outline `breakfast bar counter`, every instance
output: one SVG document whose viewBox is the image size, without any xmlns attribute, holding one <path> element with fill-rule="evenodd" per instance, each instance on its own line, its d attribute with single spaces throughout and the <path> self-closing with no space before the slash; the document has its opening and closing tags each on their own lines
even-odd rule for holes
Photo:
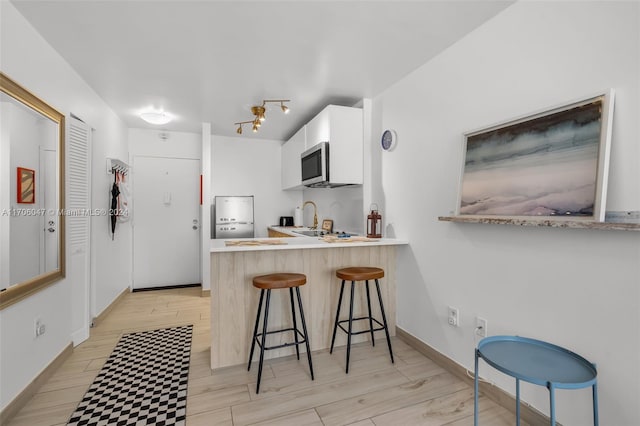
<svg viewBox="0 0 640 426">
<path fill-rule="evenodd" d="M 330 348 L 333 323 L 339 295 L 340 281 L 335 275 L 335 269 L 353 266 L 373 266 L 385 269 L 385 277 L 379 281 L 391 335 L 395 335 L 396 317 L 396 258 L 398 246 L 406 245 L 407 241 L 392 239 L 294 237 L 290 238 L 260 238 L 211 241 L 211 369 L 247 363 L 260 291 L 252 286 L 253 276 L 279 272 L 293 272 L 306 274 L 307 283 L 300 288 L 312 351 Z M 287 292 L 276 292 L 272 295 L 268 329 L 291 328 L 291 313 Z M 354 313 L 360 314 L 366 310 L 366 292 L 358 291 L 354 306 Z M 265 359 L 295 354 L 294 347 L 288 347 L 266 352 Z M 290 340 L 289 333 L 269 335 L 268 343 L 275 345 Z M 336 346 L 346 345 L 346 336 L 340 332 L 336 339 Z M 366 341 L 368 337 L 367 333 L 352 338 L 352 342 Z M 374 303 L 372 309 L 374 317 L 380 317 L 379 307 Z M 385 338 L 381 335 L 375 338 Z"/>
</svg>

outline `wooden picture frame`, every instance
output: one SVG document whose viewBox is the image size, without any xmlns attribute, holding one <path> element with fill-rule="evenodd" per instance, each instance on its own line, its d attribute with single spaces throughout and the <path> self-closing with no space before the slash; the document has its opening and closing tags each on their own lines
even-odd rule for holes
<svg viewBox="0 0 640 426">
<path fill-rule="evenodd" d="M 329 219 L 325 219 L 322 221 L 322 225 L 321 229 L 326 232 L 331 233 L 333 232 L 333 220 Z"/>
<path fill-rule="evenodd" d="M 614 93 L 610 90 L 593 96 L 468 133 L 464 135 L 464 155 L 459 185 L 456 215 L 473 218 L 511 219 L 520 218 L 548 220 L 557 219 L 604 221 Z"/>
<path fill-rule="evenodd" d="M 35 178 L 35 170 L 30 169 L 21 167 L 17 167 L 17 203 L 26 204 L 35 204 L 35 187 L 36 183 Z"/>
<path fill-rule="evenodd" d="M 56 139 L 55 149 L 57 157 L 55 168 L 57 174 L 56 183 L 56 190 L 54 194 L 50 194 L 55 201 L 55 206 L 60 211 L 64 211 L 65 205 L 65 116 L 43 100 L 0 71 L 0 92 L 9 97 L 11 102 L 16 102 L 20 105 L 26 107 L 34 117 L 43 117 L 52 122 L 56 130 Z M 38 275 L 26 277 L 20 282 L 2 283 L 0 286 L 9 285 L 0 291 L 0 311 L 14 304 L 19 303 L 64 278 L 66 270 L 66 262 L 65 215 L 58 215 L 57 234 L 58 239 L 57 248 L 58 263 L 56 267 Z M 39 156 L 33 156 L 28 164 L 37 164 Z M 6 191 L 11 193 L 14 188 L 9 188 L 9 182 L 2 182 L 6 185 Z M 40 187 L 37 194 L 42 198 Z M 10 224 L 2 230 L 11 228 Z"/>
</svg>

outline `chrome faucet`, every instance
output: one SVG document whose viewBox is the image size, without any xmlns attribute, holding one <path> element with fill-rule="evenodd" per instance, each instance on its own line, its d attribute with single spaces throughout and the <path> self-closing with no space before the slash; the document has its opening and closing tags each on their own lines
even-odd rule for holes
<svg viewBox="0 0 640 426">
<path fill-rule="evenodd" d="M 302 206 L 303 211 L 304 209 L 304 208 L 307 204 L 311 204 L 314 208 L 314 211 L 313 226 L 309 228 L 313 229 L 317 229 L 318 223 L 317 212 L 317 208 L 316 204 L 312 201 L 306 201 Z"/>
</svg>

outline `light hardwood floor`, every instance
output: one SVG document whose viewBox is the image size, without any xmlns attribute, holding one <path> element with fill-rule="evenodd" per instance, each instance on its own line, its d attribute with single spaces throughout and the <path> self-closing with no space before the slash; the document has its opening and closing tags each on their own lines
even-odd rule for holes
<svg viewBox="0 0 640 426">
<path fill-rule="evenodd" d="M 75 348 L 71 356 L 18 414 L 9 422 L 8 426 L 64 425 L 76 407 L 123 333 L 188 324 L 194 325 L 187 400 L 187 425 L 355 425 L 447 425 L 456 426 L 473 424 L 473 389 L 397 338 L 392 339 L 396 363 L 391 365 L 385 340 L 377 340 L 375 348 L 365 341 L 352 347 L 350 374 L 344 374 L 345 350 L 339 347 L 332 356 L 326 350 L 313 352 L 315 382 L 310 379 L 306 357 L 298 361 L 295 356 L 265 361 L 260 394 L 255 394 L 257 363 L 248 373 L 245 365 L 212 371 L 210 367 L 210 305 L 208 297 L 200 297 L 201 288 L 192 288 L 131 293 L 126 295 L 98 326 L 92 329 L 90 338 Z M 480 397 L 481 424 L 495 426 L 515 424 L 513 414 L 488 399 Z"/>
</svg>

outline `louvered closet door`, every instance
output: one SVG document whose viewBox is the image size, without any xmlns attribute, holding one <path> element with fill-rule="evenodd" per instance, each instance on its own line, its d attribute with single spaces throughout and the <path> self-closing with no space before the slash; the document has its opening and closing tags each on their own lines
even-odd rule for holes
<svg viewBox="0 0 640 426">
<path fill-rule="evenodd" d="M 89 337 L 90 317 L 90 229 L 91 187 L 91 154 L 90 150 L 91 130 L 86 124 L 70 116 L 67 121 L 66 150 L 67 167 L 66 172 L 66 209 L 69 213 L 66 218 L 67 240 L 67 279 L 70 283 L 72 290 L 72 319 L 73 341 L 75 346 Z"/>
</svg>

